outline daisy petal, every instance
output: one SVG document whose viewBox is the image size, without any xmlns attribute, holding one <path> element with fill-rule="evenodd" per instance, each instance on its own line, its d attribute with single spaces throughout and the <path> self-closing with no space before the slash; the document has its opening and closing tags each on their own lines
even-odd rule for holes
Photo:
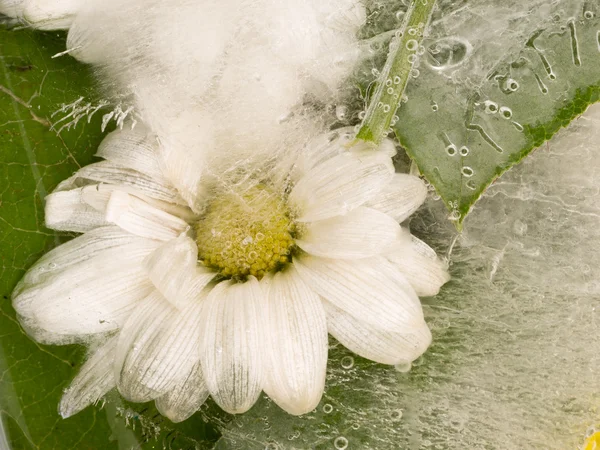
<svg viewBox="0 0 600 450">
<path fill-rule="evenodd" d="M 96 228 L 105 226 L 110 224 L 105 218 L 105 214 L 91 206 L 82 198 L 82 188 L 68 191 L 56 192 L 49 195 L 45 198 L 45 224 L 47 228 L 63 231 L 86 232 Z"/>
<path fill-rule="evenodd" d="M 202 289 L 216 276 L 215 272 L 198 265 L 198 250 L 194 241 L 187 236 L 183 235 L 175 239 L 168 241 L 149 256 L 145 262 L 149 277 L 159 291 L 175 306 L 179 308 L 198 300 Z"/>
<path fill-rule="evenodd" d="M 205 328 L 201 361 L 203 374 L 211 396 L 220 407 L 230 413 L 242 413 L 248 410 L 257 400 L 261 391 L 263 378 L 263 343 L 261 329 L 264 325 L 261 321 L 263 315 L 261 305 L 263 294 L 258 282 L 253 276 L 245 283 L 222 282 L 212 289 L 205 302 L 202 321 Z"/>
<path fill-rule="evenodd" d="M 41 277 L 31 285 L 30 278 L 25 278 L 17 287 L 13 295 L 13 305 L 18 314 L 28 318 L 27 325 L 30 332 L 40 340 L 44 336 L 53 340 L 49 342 L 44 339 L 43 343 L 59 343 L 71 340 L 72 336 L 83 338 L 91 334 L 104 333 L 119 328 L 139 301 L 149 294 L 153 288 L 142 265 L 142 261 L 155 247 L 134 242 L 129 245 L 124 245 L 106 249 L 98 256 L 74 265 L 68 265 L 63 269 L 57 264 L 55 273 L 51 262 L 48 276 Z"/>
<path fill-rule="evenodd" d="M 332 158 L 317 166 L 299 180 L 290 193 L 289 201 L 301 211 L 298 221 L 307 222 L 327 219 L 338 215 L 342 215 L 366 202 L 379 192 L 389 182 L 393 175 L 394 169 L 390 158 L 382 153 L 372 152 L 368 154 L 359 154 L 352 152 L 346 152 Z"/>
<path fill-rule="evenodd" d="M 24 0 L 0 0 L 0 14 L 7 15 L 5 16 L 16 18 L 22 16 L 23 4 Z"/>
<path fill-rule="evenodd" d="M 184 150 L 181 145 L 165 143 L 161 147 L 161 157 L 162 167 L 168 179 L 173 181 L 180 194 L 194 212 L 200 212 L 200 203 L 199 198 L 202 192 L 201 183 L 203 164 L 198 152 L 193 152 Z"/>
<path fill-rule="evenodd" d="M 24 289 L 40 283 L 70 267 L 74 267 L 93 259 L 112 249 L 120 249 L 124 248 L 129 256 L 136 247 L 143 252 L 146 248 L 148 253 L 159 247 L 160 243 L 133 235 L 113 225 L 98 228 L 77 237 L 53 249 L 41 257 L 26 273 L 13 292 L 13 297 L 17 295 Z"/>
<path fill-rule="evenodd" d="M 297 245 L 305 251 L 313 255 L 329 258 L 349 259 L 370 257 L 380 254 L 396 240 L 400 227 L 396 221 L 387 215 L 374 209 L 363 207 L 358 207 L 345 215 L 307 224 L 301 238 L 296 240 Z"/>
<path fill-rule="evenodd" d="M 440 287 L 450 279 L 446 264 L 438 258 L 434 250 L 430 248 L 427 244 L 405 231 L 400 235 L 401 237 L 389 250 L 385 255 L 388 260 L 393 263 L 396 268 L 401 271 L 408 281 L 413 287 L 419 296 L 435 296 L 439 291 Z"/>
<path fill-rule="evenodd" d="M 174 388 L 192 369 L 198 362 L 200 355 L 200 315 L 201 303 L 197 302 L 177 312 L 165 306 L 166 300 L 160 298 L 160 308 L 147 323 L 136 322 L 131 327 L 127 323 L 123 328 L 119 342 L 119 351 L 123 352 L 124 346 L 129 345 L 121 366 L 118 381 L 119 390 L 128 398 L 134 401 L 141 394 L 144 399 L 154 399 Z"/>
<path fill-rule="evenodd" d="M 63 418 L 67 418 L 77 413 L 90 405 L 95 403 L 109 391 L 115 387 L 115 383 L 113 369 L 113 359 L 114 351 L 116 346 L 117 338 L 113 337 L 95 351 L 82 367 L 77 375 L 65 391 L 61 399 L 59 406 L 59 413 Z"/>
<path fill-rule="evenodd" d="M 267 342 L 268 355 L 265 386 L 264 390 L 278 405 L 290 414 L 298 415 L 310 412 L 317 406 L 323 393 L 325 380 L 328 348 L 327 326 L 321 300 L 300 278 L 293 266 L 286 271 L 277 273 L 269 283 L 267 322 L 263 325 L 269 330 Z"/>
<path fill-rule="evenodd" d="M 95 182 L 123 186 L 132 189 L 139 193 L 154 199 L 170 203 L 185 205 L 185 201 L 182 199 L 177 191 L 163 176 L 156 178 L 152 176 L 148 176 L 135 170 L 115 164 L 110 161 L 103 161 L 88 165 L 79 170 L 72 178 L 77 179 L 90 180 Z"/>
<path fill-rule="evenodd" d="M 326 259 L 310 256 L 304 256 L 293 260 L 303 279 L 314 291 L 339 308 L 352 314 L 372 325 L 390 331 L 396 331 L 400 325 L 411 326 L 424 320 L 419 300 L 413 289 L 398 270 L 388 261 L 381 257 L 376 257 L 354 261 Z"/>
<path fill-rule="evenodd" d="M 400 324 L 395 331 L 381 329 L 366 322 L 324 300 L 323 305 L 327 314 L 327 321 L 329 333 L 348 349 L 365 358 L 380 363 L 393 365 L 411 362 L 423 354 L 431 342 L 431 334 L 425 320 L 408 326 Z"/>
<path fill-rule="evenodd" d="M 149 177 L 156 182 L 170 189 L 173 188 L 170 182 L 165 178 L 160 166 L 160 162 L 158 157 L 159 147 L 157 136 L 143 125 L 138 123 L 134 129 L 130 128 L 118 129 L 108 134 L 101 143 L 99 147 L 96 155 L 105 159 L 116 165 L 136 171 Z"/>
<path fill-rule="evenodd" d="M 151 205 L 136 197 L 120 191 L 114 191 L 111 195 L 106 211 L 106 220 L 136 235 L 161 240 L 167 240 L 175 238 L 184 232 L 189 228 L 188 224 L 183 220 Z"/>
<path fill-rule="evenodd" d="M 423 181 L 419 178 L 415 176 L 406 174 L 395 174 L 390 183 L 385 186 L 382 190 L 367 202 L 366 206 L 376 209 L 392 217 L 398 222 L 402 222 L 415 212 L 424 201 L 427 195 L 427 189 Z"/>
<path fill-rule="evenodd" d="M 74 16 L 82 2 L 79 0 L 55 0 L 51 1 L 43 0 L 28 0 L 23 2 L 23 9 L 22 13 L 25 20 L 33 24 L 36 28 L 44 30 L 52 30 L 67 29 L 71 26 Z"/>
<path fill-rule="evenodd" d="M 205 401 L 209 394 L 203 378 L 200 364 L 198 362 L 184 380 L 167 393 L 156 399 L 155 403 L 158 410 L 161 414 L 169 418 L 171 421 L 176 423 L 185 420 L 195 413 Z"/>
<path fill-rule="evenodd" d="M 316 166 L 338 155 L 347 151 L 346 145 L 350 143 L 356 137 L 352 127 L 344 127 L 346 128 L 337 129 L 328 133 L 321 134 L 310 140 L 300 154 L 296 165 L 300 175 L 304 175 L 310 172 Z"/>
<path fill-rule="evenodd" d="M 146 354 L 145 346 L 155 338 L 160 331 L 175 316 L 176 311 L 158 291 L 153 290 L 140 304 L 129 317 L 121 329 L 115 353 L 114 373 L 119 391 L 126 399 L 136 402 L 144 402 L 154 399 L 162 394 L 150 389 L 138 382 L 138 377 L 144 375 L 139 373 L 126 373 L 125 365 L 133 367 L 135 361 Z"/>
</svg>

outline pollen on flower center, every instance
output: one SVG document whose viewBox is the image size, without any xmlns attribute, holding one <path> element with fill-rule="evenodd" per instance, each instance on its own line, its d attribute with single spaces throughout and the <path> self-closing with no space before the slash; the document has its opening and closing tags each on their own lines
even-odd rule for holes
<svg viewBox="0 0 600 450">
<path fill-rule="evenodd" d="M 260 278 L 266 273 L 280 269 L 289 262 L 294 243 L 292 236 L 294 232 L 294 224 L 290 217 L 290 212 L 282 198 L 263 185 L 257 185 L 241 193 L 229 193 L 220 195 L 208 205 L 205 213 L 197 223 L 195 227 L 199 258 L 207 266 L 214 268 L 223 276 L 242 279 L 250 275 Z"/>
</svg>

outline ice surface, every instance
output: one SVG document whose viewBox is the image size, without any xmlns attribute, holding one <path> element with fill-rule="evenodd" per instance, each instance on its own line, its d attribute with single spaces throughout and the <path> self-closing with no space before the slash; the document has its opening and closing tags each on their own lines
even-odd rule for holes
<svg viewBox="0 0 600 450">
<path fill-rule="evenodd" d="M 410 371 L 374 364 L 354 356 L 336 344 L 331 350 L 326 395 L 315 412 L 301 418 L 286 415 L 267 399 L 230 424 L 219 448 L 244 448 L 271 449 L 340 448 L 369 449 L 479 449 L 510 450 L 533 449 L 576 449 L 583 444 L 585 433 L 598 423 L 600 361 L 597 305 L 600 297 L 600 163 L 600 106 L 598 105 L 492 186 L 467 220 L 464 233 L 457 238 L 442 203 L 431 199 L 411 223 L 412 231 L 434 245 L 443 254 L 455 243 L 450 257 L 453 279 L 438 296 L 424 301 L 427 319 L 433 330 L 434 344 Z"/>
</svg>

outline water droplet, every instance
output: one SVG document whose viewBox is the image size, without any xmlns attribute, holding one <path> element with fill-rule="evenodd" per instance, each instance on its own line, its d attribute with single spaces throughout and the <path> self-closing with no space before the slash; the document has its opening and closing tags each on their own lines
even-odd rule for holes
<svg viewBox="0 0 600 450">
<path fill-rule="evenodd" d="M 387 79 L 385 83 L 386 86 L 390 86 L 392 85 L 392 81 L 391 79 Z"/>
<path fill-rule="evenodd" d="M 437 103 L 436 102 L 432 102 L 431 107 L 434 112 L 437 112 L 439 108 Z"/>
<path fill-rule="evenodd" d="M 348 446 L 349 442 L 347 441 L 349 440 L 342 436 L 338 436 L 334 441 L 334 447 L 338 450 L 345 450 Z"/>
<path fill-rule="evenodd" d="M 358 115 L 358 117 L 361 121 L 362 120 L 365 118 L 366 114 L 366 112 L 364 111 L 360 111 Z"/>
<path fill-rule="evenodd" d="M 354 358 L 351 356 L 346 356 L 342 358 L 341 363 L 342 368 L 347 369 L 349 369 L 353 367 L 354 365 Z"/>
<path fill-rule="evenodd" d="M 587 19 L 593 19 L 595 15 L 593 11 L 589 11 L 589 10 L 584 12 L 584 17 Z"/>
<path fill-rule="evenodd" d="M 271 443 L 267 443 L 266 447 L 265 445 L 265 450 L 278 450 L 279 448 L 277 444 L 272 442 Z"/>
<path fill-rule="evenodd" d="M 506 107 L 502 106 L 504 107 L 501 107 L 499 111 L 500 111 L 501 116 L 506 119 L 511 119 L 512 117 L 512 111 L 510 108 Z"/>
<path fill-rule="evenodd" d="M 457 147 L 453 144 L 449 144 L 445 149 L 446 152 L 449 156 L 453 156 L 457 154 Z"/>
<path fill-rule="evenodd" d="M 467 187 L 472 190 L 476 190 L 476 185 L 474 181 L 475 180 L 468 180 L 466 184 Z"/>
<path fill-rule="evenodd" d="M 417 69 L 411 69 L 410 74 L 413 78 L 417 78 L 420 74 L 420 71 Z"/>
<path fill-rule="evenodd" d="M 378 77 L 380 74 L 379 70 L 375 68 L 372 68 L 371 72 L 373 76 Z"/>
<path fill-rule="evenodd" d="M 470 177 L 474 175 L 474 171 L 471 167 L 467 166 L 463 166 L 461 170 L 462 175 L 466 177 Z"/>
<path fill-rule="evenodd" d="M 402 79 L 398 76 L 395 76 L 393 81 L 395 85 L 396 83 L 396 85 L 399 84 L 400 84 L 401 80 Z"/>
<path fill-rule="evenodd" d="M 411 39 L 406 42 L 406 49 L 410 51 L 416 51 L 418 48 L 418 43 L 415 39 Z M 409 33 L 410 35 L 410 30 Z"/>
<path fill-rule="evenodd" d="M 390 95 L 394 93 L 394 89 L 391 87 L 387 89 L 387 93 L 390 94 Z"/>
<path fill-rule="evenodd" d="M 397 11 L 395 15 L 397 20 L 402 21 L 405 15 L 405 11 L 400 11 L 402 10 L 398 11 Z"/>
<path fill-rule="evenodd" d="M 383 111 L 387 113 L 388 112 L 389 112 L 391 108 L 390 109 L 390 105 L 386 104 L 384 105 L 383 106 Z"/>
<path fill-rule="evenodd" d="M 413 36 L 417 34 L 418 30 L 415 28 L 412 27 L 408 29 L 408 34 Z"/>
<path fill-rule="evenodd" d="M 498 111 L 498 104 L 495 102 L 488 100 L 487 99 L 484 103 L 484 110 L 486 114 L 496 114 Z"/>
<path fill-rule="evenodd" d="M 48 266 L 49 270 L 53 270 L 57 268 L 57 264 L 53 262 L 51 264 L 50 262 Z"/>
<path fill-rule="evenodd" d="M 358 423 L 353 423 L 351 427 L 352 427 L 353 430 L 358 430 L 360 428 L 360 424 Z"/>
<path fill-rule="evenodd" d="M 328 403 L 327 403 L 325 404 L 324 404 L 322 409 L 325 414 L 330 414 L 333 410 L 334 409 L 332 405 Z"/>
<path fill-rule="evenodd" d="M 460 155 L 463 156 L 467 156 L 469 153 L 469 148 L 465 146 L 462 146 L 459 151 Z"/>
<path fill-rule="evenodd" d="M 417 55 L 415 54 L 411 54 L 407 57 L 407 61 L 412 64 L 414 64 L 417 59 Z"/>
<path fill-rule="evenodd" d="M 337 105 L 336 108 L 336 116 L 338 120 L 342 121 L 346 119 L 348 110 L 347 106 L 343 105 Z"/>
<path fill-rule="evenodd" d="M 425 54 L 426 50 L 424 46 L 422 45 L 420 45 L 417 51 L 417 55 L 421 56 Z"/>
</svg>

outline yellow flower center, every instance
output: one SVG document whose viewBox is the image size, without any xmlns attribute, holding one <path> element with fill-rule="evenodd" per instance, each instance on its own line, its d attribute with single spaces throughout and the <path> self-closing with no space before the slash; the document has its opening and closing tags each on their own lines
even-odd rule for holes
<svg viewBox="0 0 600 450">
<path fill-rule="evenodd" d="M 200 260 L 207 266 L 214 269 L 224 276 L 239 279 L 252 275 L 260 279 L 266 273 L 279 270 L 289 262 L 294 244 L 293 236 L 294 224 L 290 217 L 290 212 L 282 198 L 263 185 L 259 185 L 246 190 L 243 194 L 231 193 L 220 195 L 208 205 L 205 213 L 197 223 L 195 228 Z"/>
</svg>

